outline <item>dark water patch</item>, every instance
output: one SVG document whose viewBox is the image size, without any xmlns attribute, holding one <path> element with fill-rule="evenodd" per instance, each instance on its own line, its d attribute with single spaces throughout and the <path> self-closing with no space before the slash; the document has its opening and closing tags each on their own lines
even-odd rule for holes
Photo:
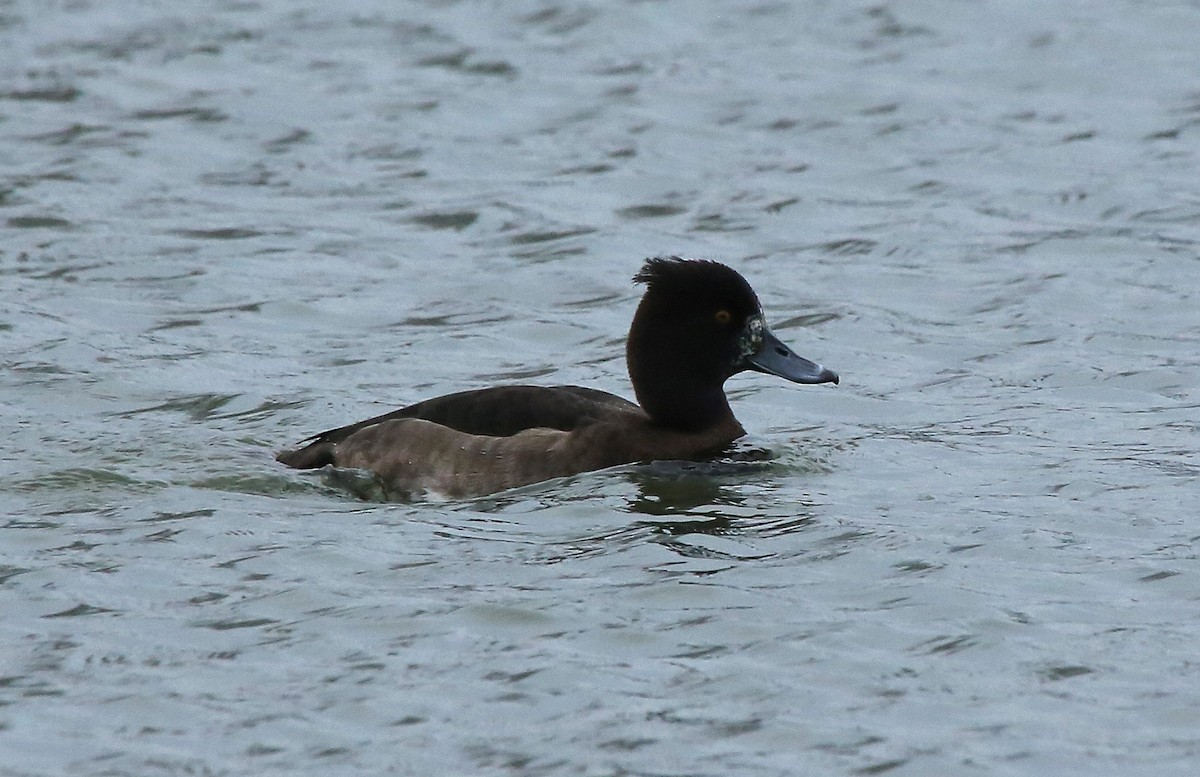
<svg viewBox="0 0 1200 777">
<path fill-rule="evenodd" d="M 377 161 L 391 162 L 398 161 L 411 161 L 421 158 L 424 152 L 421 148 L 399 143 L 389 142 L 374 145 L 355 150 L 351 154 L 351 158 L 360 158 Z"/>
<path fill-rule="evenodd" d="M 108 267 L 109 263 L 88 263 L 86 264 L 60 264 L 49 269 L 42 269 L 42 267 L 27 266 L 19 267 L 17 273 L 36 280 L 61 280 L 69 282 L 76 282 L 80 280 L 82 275 L 90 271 Z"/>
<path fill-rule="evenodd" d="M 244 618 L 242 619 L 227 619 L 197 622 L 195 626 L 216 631 L 226 631 L 246 629 L 253 629 L 278 624 L 279 620 L 268 618 Z"/>
<path fill-rule="evenodd" d="M 741 232 L 753 230 L 755 227 L 752 221 L 748 219 L 741 219 L 717 213 L 697 216 L 691 228 L 691 230 L 699 232 Z"/>
<path fill-rule="evenodd" d="M 854 770 L 852 773 L 862 775 L 874 775 L 885 774 L 899 768 L 905 767 L 911 760 L 907 758 L 897 758 L 880 761 Z"/>
<path fill-rule="evenodd" d="M 110 414 L 122 418 L 132 418 L 142 414 L 164 412 L 176 412 L 185 414 L 194 421 L 202 421 L 215 416 L 216 411 L 241 396 L 237 394 L 197 394 L 183 396 L 160 403 L 135 409 L 115 412 Z"/>
<path fill-rule="evenodd" d="M 938 37 L 937 30 L 924 25 L 902 22 L 892 9 L 885 6 L 875 6 L 867 9 L 863 12 L 867 18 L 871 20 L 872 31 L 876 36 L 888 38 Z"/>
<path fill-rule="evenodd" d="M 514 316 L 508 315 L 501 315 L 479 311 L 470 312 L 427 316 L 410 316 L 388 326 L 388 328 L 394 330 L 412 327 L 428 327 L 435 328 L 470 325 L 493 324 L 511 320 Z"/>
<path fill-rule="evenodd" d="M 767 538 L 778 537 L 806 531 L 820 526 L 818 515 L 801 513 L 777 516 L 766 516 L 756 519 L 739 521 L 739 525 L 745 525 L 744 532 Z"/>
<path fill-rule="evenodd" d="M 906 575 L 922 576 L 929 573 L 941 569 L 946 565 L 919 560 L 911 560 L 897 563 L 893 565 L 897 572 Z"/>
<path fill-rule="evenodd" d="M 1149 574 L 1148 574 L 1138 578 L 1139 582 L 1158 582 L 1181 574 L 1180 572 L 1171 570 L 1165 570 Z"/>
<path fill-rule="evenodd" d="M 218 109 L 199 107 L 182 107 L 178 108 L 152 109 L 137 111 L 130 115 L 132 119 L 143 121 L 162 121 L 182 118 L 204 123 L 215 123 L 228 121 L 230 117 Z"/>
<path fill-rule="evenodd" d="M 10 518 L 2 527 L 6 529 L 13 529 L 17 530 L 24 529 L 30 530 L 53 529 L 61 528 L 62 523 L 43 519 L 17 518 Z"/>
<path fill-rule="evenodd" d="M 1146 209 L 1135 212 L 1130 216 L 1130 220 L 1154 223 L 1176 223 L 1187 224 L 1200 223 L 1200 210 L 1193 205 L 1177 205 L 1166 207 Z"/>
<path fill-rule="evenodd" d="M 194 606 L 200 606 L 212 604 L 220 602 L 228 598 L 230 594 L 217 592 L 208 592 L 188 599 L 187 604 Z"/>
<path fill-rule="evenodd" d="M 148 331 L 152 332 L 161 331 L 166 331 L 201 326 L 207 322 L 203 319 L 176 319 L 164 322 L 149 328 Z"/>
<path fill-rule="evenodd" d="M 641 204 L 618 209 L 615 214 L 621 218 L 633 220 L 663 218 L 685 213 L 685 207 L 667 204 Z"/>
<path fill-rule="evenodd" d="M 46 549 L 50 552 L 73 551 L 89 551 L 99 546 L 99 543 L 88 543 L 81 540 L 78 540 L 67 545 L 60 547 Z"/>
<path fill-rule="evenodd" d="M 941 181 L 931 179 L 920 182 L 909 187 L 909 191 L 916 192 L 927 195 L 940 195 L 945 193 L 950 189 L 949 185 Z"/>
<path fill-rule="evenodd" d="M 1038 670 L 1037 674 L 1044 682 L 1057 682 L 1087 675 L 1096 671 L 1093 668 L 1081 665 L 1054 665 Z"/>
<path fill-rule="evenodd" d="M 68 230 L 76 227 L 71 221 L 59 217 L 49 216 L 20 216 L 7 219 L 7 226 L 14 229 L 41 229 Z M 54 276 L 42 276 L 46 277 L 56 277 Z"/>
<path fill-rule="evenodd" d="M 1161 130 L 1150 133 L 1144 136 L 1143 140 L 1150 141 L 1173 140 L 1179 139 L 1180 135 L 1184 128 L 1183 126 L 1170 129 Z"/>
<path fill-rule="evenodd" d="M 201 509 L 190 510 L 179 512 L 157 512 L 152 516 L 148 518 L 138 519 L 139 523 L 153 523 L 172 522 L 182 520 L 189 520 L 195 518 L 208 518 L 213 516 L 216 511 L 210 508 L 199 508 Z"/>
<path fill-rule="evenodd" d="M 187 308 L 186 313 L 195 314 L 206 316 L 211 316 L 216 314 L 239 313 L 261 313 L 266 302 L 261 301 L 248 302 L 199 308 Z"/>
<path fill-rule="evenodd" d="M 119 611 L 82 603 L 67 610 L 41 616 L 46 619 L 79 617 L 103 614 L 116 613 Z"/>
<path fill-rule="evenodd" d="M 638 496 L 629 505 L 630 512 L 655 516 L 686 516 L 697 519 L 728 518 L 726 511 L 742 504 L 746 498 L 735 487 L 735 483 L 755 479 L 771 466 L 756 462 L 714 461 L 710 462 L 657 462 L 631 468 L 624 476 L 638 488 Z"/>
<path fill-rule="evenodd" d="M 634 525 L 648 528 L 655 534 L 663 535 L 669 537 L 677 537 L 695 534 L 705 534 L 715 536 L 723 536 L 733 533 L 733 519 L 720 515 L 712 517 L 698 515 L 694 518 L 685 520 L 667 520 L 641 521 Z"/>
<path fill-rule="evenodd" d="M 78 123 L 74 123 L 62 129 L 50 132 L 31 135 L 28 139 L 34 142 L 44 143 L 53 146 L 64 146 L 76 144 L 100 134 L 107 134 L 112 132 L 112 127 L 105 125 L 89 125 Z"/>
<path fill-rule="evenodd" d="M 474 75 L 494 76 L 512 78 L 517 75 L 517 69 L 507 62 L 500 60 L 477 60 L 473 57 L 474 51 L 468 48 L 449 53 L 422 58 L 416 61 L 419 67 L 438 68 Z"/>
<path fill-rule="evenodd" d="M 183 229 L 173 230 L 171 234 L 187 238 L 201 240 L 238 240 L 265 236 L 266 233 L 252 228 L 244 228 L 224 227 L 209 229 Z"/>
<path fill-rule="evenodd" d="M 528 14 L 519 18 L 519 22 L 523 25 L 540 28 L 544 33 L 557 36 L 564 36 L 577 31 L 581 29 L 598 18 L 599 14 L 598 10 L 587 8 L 565 8 L 561 6 L 552 6 L 545 9 Z"/>
<path fill-rule="evenodd" d="M 172 542 L 178 536 L 186 532 L 182 529 L 164 529 L 159 531 L 150 533 L 143 536 L 139 541 L 144 542 Z"/>
<path fill-rule="evenodd" d="M 618 292 L 611 292 L 562 303 L 562 307 L 569 309 L 590 309 L 602 307 L 625 299 L 625 295 Z"/>
<path fill-rule="evenodd" d="M 251 495 L 277 497 L 318 493 L 328 496 L 339 496 L 339 490 L 321 486 L 317 481 L 310 482 L 300 475 L 291 470 L 284 472 L 283 465 L 276 465 L 272 460 L 274 454 L 264 451 L 262 458 L 263 466 L 268 467 L 276 466 L 281 470 L 277 475 L 257 472 L 223 474 L 200 478 L 191 483 L 192 487 L 202 490 Z M 385 501 L 380 498 L 372 501 Z"/>
<path fill-rule="evenodd" d="M 462 211 L 455 211 L 428 213 L 410 217 L 412 222 L 430 229 L 460 231 L 474 224 L 479 219 L 479 212 L 472 210 L 464 210 Z"/>
<path fill-rule="evenodd" d="M 790 118 L 780 118 L 765 125 L 764 129 L 775 132 L 779 132 L 792 130 L 801 123 L 799 120 Z"/>
<path fill-rule="evenodd" d="M 669 538 L 660 539 L 659 544 L 685 559 L 693 559 L 711 561 L 734 561 L 738 562 L 757 561 L 772 558 L 774 554 L 753 554 L 732 552 L 687 541 L 696 533 L 691 533 L 681 539 Z M 713 575 L 736 567 L 723 565 L 718 567 L 706 567 L 702 569 L 691 568 L 686 570 L 686 574 L 697 575 Z M 659 568 L 666 569 L 665 565 Z"/>
<path fill-rule="evenodd" d="M 143 482 L 111 470 L 82 467 L 58 470 L 37 477 L 16 482 L 10 486 L 16 491 L 26 493 L 63 490 L 67 491 L 84 492 L 94 489 L 121 488 L 139 491 L 151 487 L 151 483 Z"/>
<path fill-rule="evenodd" d="M 82 92 L 79 88 L 72 85 L 61 84 L 42 87 L 33 87 L 26 89 L 17 89 L 0 92 L 0 99 L 8 99 L 16 101 L 25 101 L 59 103 L 73 102 L 81 96 Z"/>
<path fill-rule="evenodd" d="M 772 324 L 772 329 L 781 331 L 793 328 L 807 328 L 819 326 L 842 318 L 841 314 L 833 312 L 822 312 L 818 313 L 804 314 L 787 318 Z"/>
<path fill-rule="evenodd" d="M 208 172 L 201 175 L 199 180 L 203 183 L 215 186 L 229 186 L 240 187 L 269 186 L 276 183 L 278 177 L 275 172 L 262 163 L 255 163 L 245 168 L 237 170 Z"/>
<path fill-rule="evenodd" d="M 555 172 L 555 175 L 565 176 L 584 175 L 598 175 L 611 172 L 617 168 L 613 165 L 608 163 L 597 163 L 595 164 L 589 164 L 572 166 L 563 168 Z"/>
<path fill-rule="evenodd" d="M 209 417 L 215 420 L 237 420 L 243 422 L 261 421 L 273 417 L 282 411 L 303 408 L 306 403 L 299 401 L 286 401 L 266 400 L 250 408 L 223 413 L 214 413 Z"/>
<path fill-rule="evenodd" d="M 513 235 L 508 238 L 509 242 L 515 245 L 522 245 L 558 241 L 582 236 L 594 233 L 596 230 L 592 228 L 577 228 L 565 230 L 526 232 Z"/>
<path fill-rule="evenodd" d="M 630 737 L 628 738 L 620 738 L 609 740 L 599 742 L 597 746 L 602 750 L 622 752 L 631 752 L 635 751 L 658 744 L 661 740 L 656 738 L 642 737 Z"/>
<path fill-rule="evenodd" d="M 778 200 L 763 207 L 763 210 L 768 213 L 779 213 L 792 206 L 802 202 L 801 198 L 795 197 L 791 197 Z"/>
<path fill-rule="evenodd" d="M 334 368 L 352 366 L 365 363 L 374 360 L 365 356 L 361 357 L 355 357 L 336 356 L 330 357 L 319 363 L 321 366 Z"/>
<path fill-rule="evenodd" d="M 555 366 L 547 366 L 545 367 L 534 367 L 523 369 L 514 367 L 506 370 L 496 372 L 480 373 L 471 376 L 471 380 L 483 385 L 488 385 L 494 383 L 507 383 L 533 381 L 555 374 L 559 369 Z"/>
<path fill-rule="evenodd" d="M 857 112 L 861 115 L 868 116 L 889 115 L 895 113 L 900 107 L 899 103 L 893 102 L 889 102 L 861 109 Z"/>
<path fill-rule="evenodd" d="M 575 256 L 582 256 L 589 253 L 587 246 L 581 243 L 574 245 L 557 245 L 552 243 L 534 244 L 533 248 L 526 250 L 513 252 L 514 257 L 534 263 L 541 263 L 560 260 Z"/>
<path fill-rule="evenodd" d="M 22 375 L 62 377 L 72 375 L 72 371 L 59 364 L 44 362 L 29 362 L 16 364 L 4 365 L 9 369 Z M 66 340 L 56 339 L 44 344 L 47 349 L 52 348 L 65 342 Z"/>
<path fill-rule="evenodd" d="M 863 238 L 848 238 L 821 244 L 815 247 L 823 253 L 840 256 L 862 256 L 872 253 L 878 246 L 877 241 Z"/>
<path fill-rule="evenodd" d="M 942 635 L 920 643 L 909 648 L 910 652 L 932 655 L 944 655 L 953 654 L 965 651 L 978 645 L 980 637 L 976 634 L 966 634 L 962 635 Z"/>
<path fill-rule="evenodd" d="M 264 151 L 268 153 L 275 154 L 283 153 L 292 150 L 292 147 L 307 143 L 312 140 L 312 134 L 309 130 L 301 128 L 296 128 L 290 132 L 277 138 L 268 141 L 263 144 Z"/>
<path fill-rule="evenodd" d="M 0 564 L 0 586 L 7 584 L 8 581 L 23 574 L 33 571 L 32 568 L 23 567 L 4 564 Z M 4 528 L 10 528 L 7 524 Z"/>
</svg>

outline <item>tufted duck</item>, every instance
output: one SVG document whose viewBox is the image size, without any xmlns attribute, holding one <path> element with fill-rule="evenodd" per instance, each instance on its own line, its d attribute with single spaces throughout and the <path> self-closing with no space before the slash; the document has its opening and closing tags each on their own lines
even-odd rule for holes
<svg viewBox="0 0 1200 777">
<path fill-rule="evenodd" d="M 730 409 L 722 386 L 731 375 L 750 369 L 806 384 L 839 383 L 837 374 L 795 354 L 768 330 L 758 298 L 746 280 L 734 270 L 718 262 L 662 257 L 649 259 L 633 279 L 647 285 L 627 338 L 626 359 L 638 405 L 599 390 L 575 386 L 505 386 L 466 391 L 426 400 L 395 411 L 307 438 L 305 446 L 278 454 L 277 459 L 289 467 L 306 469 L 327 466 L 370 469 L 387 499 L 405 499 L 428 491 L 452 497 L 480 495 L 554 478 L 628 463 L 672 459 L 695 459 L 716 453 L 746 433 Z"/>
</svg>

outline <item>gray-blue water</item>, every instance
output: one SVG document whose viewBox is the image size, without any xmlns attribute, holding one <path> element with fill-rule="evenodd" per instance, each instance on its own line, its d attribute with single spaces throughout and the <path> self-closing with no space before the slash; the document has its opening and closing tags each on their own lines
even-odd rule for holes
<svg viewBox="0 0 1200 777">
<path fill-rule="evenodd" d="M 837 775 L 1185 775 L 1200 765 L 1200 412 L 1200 5 L 1195 2 L 484 2 L 80 2 L 0 2 L 0 773 L 7 775 Z M 628 395 L 622 344 L 639 292 L 629 281 L 644 257 L 662 252 L 728 261 L 751 279 L 779 336 L 843 375 L 842 386 L 802 387 L 752 374 L 730 380 L 735 413 L 773 460 L 739 466 L 633 466 L 468 502 L 370 505 L 271 460 L 274 451 L 309 434 L 436 394 L 505 382 L 579 383 Z"/>
</svg>

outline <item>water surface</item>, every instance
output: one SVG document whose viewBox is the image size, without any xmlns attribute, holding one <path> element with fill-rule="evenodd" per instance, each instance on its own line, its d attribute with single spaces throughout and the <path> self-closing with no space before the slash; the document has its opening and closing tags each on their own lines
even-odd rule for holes
<svg viewBox="0 0 1200 777">
<path fill-rule="evenodd" d="M 0 411 L 5 439 L 0 497 L 0 773 L 16 775 L 352 774 L 691 775 L 898 774 L 1187 774 L 1200 758 L 1197 441 L 1200 102 L 1195 3 L 879 3 L 211 2 L 176 8 L 150 3 L 11 4 L 0 9 Z M 752 280 L 780 337 L 843 375 L 840 387 L 801 387 L 753 374 L 729 381 L 735 411 L 768 461 L 622 468 L 467 502 L 372 505 L 272 462 L 272 452 L 309 434 L 429 396 L 502 382 L 582 383 L 628 396 L 622 344 L 639 292 L 629 281 L 645 256 L 667 253 L 726 260 Z"/>
</svg>

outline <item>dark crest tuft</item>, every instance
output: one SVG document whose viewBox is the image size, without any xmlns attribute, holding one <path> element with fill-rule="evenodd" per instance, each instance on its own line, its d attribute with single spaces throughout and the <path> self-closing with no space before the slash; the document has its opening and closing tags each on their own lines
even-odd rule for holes
<svg viewBox="0 0 1200 777">
<path fill-rule="evenodd" d="M 688 262 L 677 256 L 661 256 L 648 258 L 642 268 L 633 277 L 633 283 L 645 283 L 653 286 L 658 280 L 670 277 L 679 270 L 679 266 Z"/>
<path fill-rule="evenodd" d="M 647 297 L 670 298 L 692 309 L 699 310 L 714 304 L 743 306 L 752 311 L 758 307 L 758 300 L 748 283 L 738 272 L 718 261 L 686 259 L 675 256 L 649 258 L 633 279 L 635 283 L 644 283 L 648 284 Z"/>
<path fill-rule="evenodd" d="M 686 259 L 676 256 L 661 256 L 647 259 L 644 265 L 633 278 L 634 283 L 646 283 L 652 290 L 658 283 L 684 286 L 707 283 L 731 283 L 737 286 L 749 286 L 740 274 L 723 264 L 708 260 Z"/>
</svg>

